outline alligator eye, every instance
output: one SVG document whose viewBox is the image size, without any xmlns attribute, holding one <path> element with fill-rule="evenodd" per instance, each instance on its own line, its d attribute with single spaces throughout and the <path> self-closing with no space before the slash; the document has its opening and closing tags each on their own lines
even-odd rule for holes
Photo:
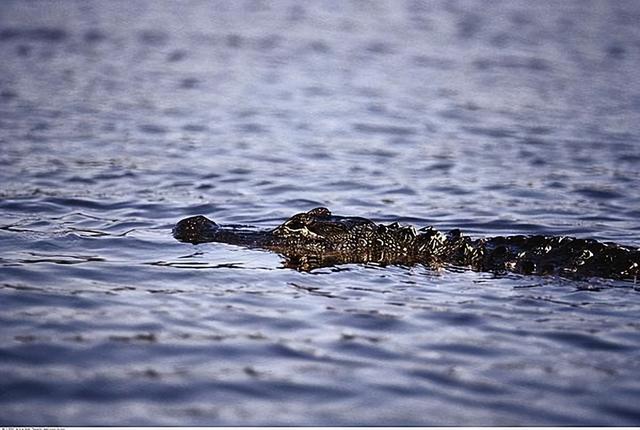
<svg viewBox="0 0 640 430">
<path fill-rule="evenodd" d="M 295 219 L 292 220 L 288 221 L 287 221 L 284 226 L 288 228 L 290 230 L 300 230 L 304 228 L 305 228 L 305 224 L 299 220 Z"/>
</svg>

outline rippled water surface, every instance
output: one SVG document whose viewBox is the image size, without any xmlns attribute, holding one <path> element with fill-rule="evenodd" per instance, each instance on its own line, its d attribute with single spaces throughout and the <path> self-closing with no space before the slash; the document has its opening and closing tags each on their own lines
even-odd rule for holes
<svg viewBox="0 0 640 430">
<path fill-rule="evenodd" d="M 581 281 L 412 267 L 340 266 L 306 273 L 284 268 L 279 255 L 220 244 L 187 245 L 174 240 L 169 231 L 183 217 L 203 213 L 219 222 L 273 227 L 292 214 L 323 204 L 339 214 L 445 229 L 457 227 L 474 236 L 514 233 L 570 234 L 640 247 L 640 1 L 488 2 L 247 1 L 235 2 L 4 1 L 0 5 L 0 420 L 2 424 L 45 425 L 290 425 L 640 425 L 640 288 L 632 283 L 597 279 Z"/>
</svg>

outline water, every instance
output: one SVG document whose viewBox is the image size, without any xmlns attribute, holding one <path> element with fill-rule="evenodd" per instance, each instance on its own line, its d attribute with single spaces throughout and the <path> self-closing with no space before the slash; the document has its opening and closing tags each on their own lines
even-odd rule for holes
<svg viewBox="0 0 640 430">
<path fill-rule="evenodd" d="M 473 236 L 525 233 L 568 234 L 640 246 L 640 79 L 640 2 L 601 2 L 373 2 L 355 1 L 197 2 L 3 1 L 0 8 L 0 417 L 3 425 L 639 425 L 640 391 L 640 288 L 632 283 L 597 279 L 581 281 L 412 267 L 341 266 L 304 273 L 284 268 L 279 255 L 218 244 L 187 245 L 170 237 L 171 226 L 183 217 L 202 213 L 219 222 L 271 227 L 293 214 L 323 204 L 337 214 L 364 216 L 380 221 L 461 229 Z"/>
</svg>

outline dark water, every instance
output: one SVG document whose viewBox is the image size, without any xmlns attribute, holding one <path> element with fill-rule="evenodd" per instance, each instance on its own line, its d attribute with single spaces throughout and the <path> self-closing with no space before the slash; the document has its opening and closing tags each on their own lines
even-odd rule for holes
<svg viewBox="0 0 640 430">
<path fill-rule="evenodd" d="M 294 213 L 324 204 L 338 214 L 366 216 L 376 220 L 462 229 L 473 236 L 540 232 L 591 237 L 640 247 L 640 1 L 486 2 L 353 1 L 199 2 L 4 1 L 0 5 L 0 417 L 3 425 L 252 425 L 256 424 L 339 425 L 640 425 L 640 287 L 627 282 L 494 275 L 464 271 L 349 265 L 303 273 L 284 268 L 278 255 L 217 244 L 185 245 L 170 237 L 171 226 L 182 217 L 202 213 L 220 222 L 272 226 Z"/>
</svg>

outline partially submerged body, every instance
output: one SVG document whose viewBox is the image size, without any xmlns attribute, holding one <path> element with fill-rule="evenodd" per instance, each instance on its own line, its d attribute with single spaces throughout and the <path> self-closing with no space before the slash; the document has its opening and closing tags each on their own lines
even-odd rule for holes
<svg viewBox="0 0 640 430">
<path fill-rule="evenodd" d="M 220 226 L 202 215 L 181 220 L 173 230 L 174 237 L 180 241 L 192 243 L 219 242 L 274 251 L 286 257 L 288 266 L 303 270 L 349 263 L 376 263 L 384 265 L 406 265 L 423 264 L 430 267 L 461 266 L 483 271 L 546 275 L 551 274 L 574 278 L 596 277 L 635 280 L 640 271 L 640 249 L 615 244 L 562 236 L 522 235 L 473 239 L 462 235 L 458 229 L 444 234 L 430 227 L 418 230 L 395 223 L 388 225 L 377 224 L 367 218 L 334 216 L 328 209 L 322 207 L 295 215 L 273 230 L 254 230 Z"/>
</svg>

